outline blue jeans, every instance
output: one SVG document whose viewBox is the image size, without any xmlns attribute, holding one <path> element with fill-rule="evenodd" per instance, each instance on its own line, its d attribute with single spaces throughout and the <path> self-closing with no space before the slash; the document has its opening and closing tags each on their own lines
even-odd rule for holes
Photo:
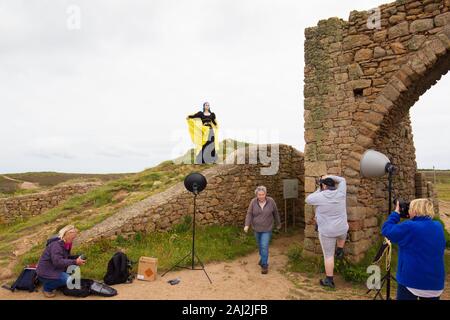
<svg viewBox="0 0 450 320">
<path fill-rule="evenodd" d="M 441 298 L 439 297 L 429 298 L 425 298 L 419 297 L 415 295 L 404 286 L 400 284 L 398 284 L 397 291 L 397 300 L 438 300 Z"/>
<path fill-rule="evenodd" d="M 260 258 L 260 262 L 262 267 L 267 267 L 268 265 L 269 248 L 269 244 L 272 234 L 271 230 L 270 232 L 255 232 L 255 235 L 256 241 L 258 245 Z"/>
<path fill-rule="evenodd" d="M 67 281 L 70 275 L 65 272 L 61 272 L 59 279 L 48 279 L 40 277 L 38 278 L 41 283 L 43 284 L 43 288 L 45 292 L 51 292 L 56 289 L 67 285 Z"/>
</svg>

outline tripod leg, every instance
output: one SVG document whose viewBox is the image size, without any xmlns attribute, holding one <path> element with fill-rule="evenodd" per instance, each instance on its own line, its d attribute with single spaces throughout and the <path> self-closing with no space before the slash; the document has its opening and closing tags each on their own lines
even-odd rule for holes
<svg viewBox="0 0 450 320">
<path fill-rule="evenodd" d="M 375 290 L 376 292 L 376 293 L 373 300 L 377 300 L 375 299 L 379 296 L 383 299 L 381 292 L 382 289 L 386 280 L 386 276 L 385 276 L 381 279 L 380 289 L 369 289 L 366 293 L 367 294 L 368 294 L 372 291 Z"/>
<path fill-rule="evenodd" d="M 382 290 L 386 281 L 386 277 L 383 277 L 380 287 L 379 291 L 378 289 L 376 295 L 374 296 L 374 300 L 376 300 L 377 296 L 380 296 L 381 299 L 384 300 L 382 294 Z"/>
<path fill-rule="evenodd" d="M 212 281 L 209 276 L 205 269 L 203 267 L 203 270 L 208 279 L 210 283 L 211 285 L 212 283 Z"/>
<path fill-rule="evenodd" d="M 192 254 L 190 253 L 188 254 L 174 265 L 171 268 L 161 275 L 161 277 L 164 277 L 167 273 L 171 271 L 177 267 L 179 267 L 177 266 Z"/>
<path fill-rule="evenodd" d="M 209 276 L 205 269 L 204 265 L 201 260 L 196 253 L 195 257 L 196 256 L 198 261 L 200 264 L 202 268 L 202 269 L 207 277 L 210 283 L 212 284 L 212 281 Z"/>
<path fill-rule="evenodd" d="M 204 268 L 204 265 L 196 253 L 195 255 L 198 261 L 202 268 Z"/>
</svg>

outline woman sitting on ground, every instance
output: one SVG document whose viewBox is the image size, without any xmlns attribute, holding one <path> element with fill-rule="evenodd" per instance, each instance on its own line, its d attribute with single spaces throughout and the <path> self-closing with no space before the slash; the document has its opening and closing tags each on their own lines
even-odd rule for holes
<svg viewBox="0 0 450 320">
<path fill-rule="evenodd" d="M 68 225 L 59 231 L 58 237 L 48 243 L 38 263 L 37 270 L 36 270 L 39 280 L 43 285 L 43 292 L 45 297 L 51 298 L 55 296 L 54 291 L 56 289 L 67 285 L 67 281 L 69 278 L 69 274 L 65 272 L 69 266 L 74 265 L 80 266 L 85 264 L 86 261 L 81 259 L 81 257 L 74 257 L 69 255 L 72 247 L 72 241 L 76 238 L 78 231 L 73 225 Z"/>
<path fill-rule="evenodd" d="M 420 299 L 439 300 L 444 288 L 445 280 L 444 257 L 446 243 L 442 225 L 437 221 L 433 221 L 434 213 L 433 203 L 428 199 L 415 199 L 410 203 L 409 214 L 409 220 L 400 223 L 400 208 L 397 201 L 396 209 L 388 218 L 382 228 L 382 234 L 392 242 L 397 243 L 399 248 L 397 274 L 396 278 L 398 283 L 397 296 L 397 300 L 415 300 Z"/>
</svg>

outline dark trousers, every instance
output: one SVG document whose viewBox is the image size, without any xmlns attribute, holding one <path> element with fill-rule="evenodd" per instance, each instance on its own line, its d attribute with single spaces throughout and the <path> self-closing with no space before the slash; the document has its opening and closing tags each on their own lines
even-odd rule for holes
<svg viewBox="0 0 450 320">
<path fill-rule="evenodd" d="M 43 288 L 45 292 L 51 292 L 56 289 L 67 285 L 67 281 L 70 275 L 65 272 L 61 272 L 60 275 L 59 279 L 50 279 L 39 277 L 38 276 L 39 281 L 43 284 Z"/>
<path fill-rule="evenodd" d="M 397 293 L 397 300 L 439 300 L 440 298 L 441 297 L 427 298 L 419 297 L 415 295 L 404 286 L 400 284 L 398 284 Z"/>
<path fill-rule="evenodd" d="M 196 164 L 203 164 L 207 163 L 208 164 L 215 163 L 217 159 L 216 155 L 215 146 L 215 138 L 213 129 L 212 128 L 209 130 L 209 134 L 207 142 L 202 146 L 202 149 L 196 157 Z"/>
</svg>

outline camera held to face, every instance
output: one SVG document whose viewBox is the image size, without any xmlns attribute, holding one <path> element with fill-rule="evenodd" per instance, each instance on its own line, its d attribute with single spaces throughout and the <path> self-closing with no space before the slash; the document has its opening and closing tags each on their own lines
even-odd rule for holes
<svg viewBox="0 0 450 320">
<path fill-rule="evenodd" d="M 399 205 L 399 213 L 401 218 L 409 218 L 409 211 L 410 203 L 411 202 L 400 199 L 394 199 L 394 206 L 396 206 L 398 201 Z"/>
</svg>

